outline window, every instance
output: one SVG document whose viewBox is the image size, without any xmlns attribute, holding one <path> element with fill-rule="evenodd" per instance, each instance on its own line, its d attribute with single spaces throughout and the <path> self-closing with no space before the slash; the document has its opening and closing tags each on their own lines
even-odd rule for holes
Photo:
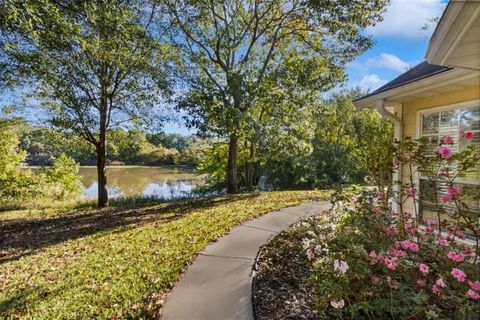
<svg viewBox="0 0 480 320">
<path fill-rule="evenodd" d="M 460 106 L 455 108 L 438 111 L 422 113 L 420 117 L 420 133 L 421 137 L 433 138 L 437 140 L 447 135 L 453 137 L 455 143 L 451 151 L 458 152 L 465 148 L 470 144 L 475 144 L 480 148 L 480 104 L 476 102 L 476 105 L 470 106 Z M 435 199 L 435 194 L 431 185 L 424 177 L 420 176 L 419 186 L 420 192 L 419 213 L 421 221 L 436 218 L 435 202 L 441 199 Z M 457 184 L 465 191 L 480 191 L 480 165 L 478 167 L 464 174 L 456 179 Z M 468 141 L 461 139 L 459 134 L 460 130 L 471 131 L 475 134 L 472 141 Z M 480 212 L 480 200 L 468 202 L 469 209 L 478 213 Z M 440 186 L 440 197 L 446 186 Z M 453 211 L 453 207 L 449 208 L 447 206 L 445 211 Z M 435 146 L 433 143 L 431 153 L 433 153 Z M 455 171 L 455 165 L 454 164 L 450 170 Z"/>
</svg>

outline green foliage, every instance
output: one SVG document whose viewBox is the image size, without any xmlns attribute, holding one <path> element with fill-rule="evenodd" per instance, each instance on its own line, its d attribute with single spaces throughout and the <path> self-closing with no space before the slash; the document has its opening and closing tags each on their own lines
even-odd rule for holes
<svg viewBox="0 0 480 320">
<path fill-rule="evenodd" d="M 356 147 L 354 153 L 363 168 L 368 174 L 374 184 L 382 189 L 386 188 L 392 185 L 393 160 L 396 149 L 393 142 L 393 124 L 389 121 L 381 117 L 377 112 L 366 110 L 356 111 L 356 115 L 354 119 L 354 129 L 356 133 Z"/>
<path fill-rule="evenodd" d="M 49 196 L 56 200 L 61 200 L 71 198 L 77 198 L 81 193 L 83 186 L 81 182 L 81 178 L 78 174 L 79 166 L 74 159 L 64 154 L 53 160 L 52 166 L 44 169 L 45 180 L 53 192 Z"/>
<path fill-rule="evenodd" d="M 11 207 L 21 203 L 25 203 L 35 201 L 76 199 L 80 194 L 82 187 L 79 176 L 77 175 L 79 166 L 73 159 L 65 155 L 61 155 L 53 161 L 53 167 L 45 169 L 41 172 L 37 174 L 30 170 L 25 168 L 21 168 L 22 162 L 26 157 L 27 153 L 19 148 L 20 141 L 17 134 L 18 126 L 18 121 L 0 119 L 0 136 L 2 143 L 0 146 L 0 207 Z"/>
<path fill-rule="evenodd" d="M 352 102 L 353 95 L 342 95 L 336 94 L 325 102 L 318 110 L 314 116 L 316 120 L 315 134 L 313 142 L 314 149 L 312 155 L 313 164 L 315 167 L 316 185 L 341 185 L 347 183 L 358 182 L 363 174 L 359 171 L 363 169 L 355 155 L 356 143 L 356 137 L 362 134 L 362 131 L 356 132 L 354 125 L 354 119 L 358 112 L 362 112 L 355 107 Z"/>
<path fill-rule="evenodd" d="M 19 141 L 18 137 L 14 129 L 14 125 L 13 121 L 4 119 L 0 119 L 0 141 L 2 142 L 0 145 L 0 179 L 3 180 L 7 179 L 10 175 L 14 175 L 18 168 L 19 164 L 24 160 L 26 156 L 26 152 L 18 149 Z"/>
<path fill-rule="evenodd" d="M 351 101 L 361 93 L 353 91 L 345 94 L 334 94 L 330 98 L 319 101 L 311 101 L 309 96 L 303 97 L 299 95 L 297 100 L 285 102 L 286 105 L 296 103 L 303 106 L 279 111 L 281 104 L 266 113 L 261 131 L 262 136 L 258 151 L 263 171 L 270 183 L 276 187 L 326 187 L 335 186 L 340 187 L 345 184 L 362 183 L 365 176 L 370 174 L 377 185 L 382 181 L 384 186 L 391 180 L 392 164 L 394 149 L 392 145 L 393 137 L 393 125 L 383 118 L 375 111 L 356 108 Z"/>
<path fill-rule="evenodd" d="M 196 171 L 200 174 L 207 174 L 207 182 L 205 188 L 208 189 L 225 189 L 226 175 L 225 169 L 227 165 L 228 153 L 228 143 L 218 142 L 212 144 L 209 148 L 204 151 L 203 160 L 199 164 Z M 246 163 L 247 155 L 247 151 L 244 149 L 240 149 L 238 161 L 240 167 Z M 241 175 L 241 171 L 238 172 L 239 178 Z"/>
<path fill-rule="evenodd" d="M 18 136 L 15 130 L 15 121 L 6 119 L 0 119 L 0 200 L 0 205 L 5 205 L 14 200 L 21 200 L 35 196 L 40 192 L 35 186 L 38 179 L 29 171 L 23 170 L 19 167 L 26 156 L 26 153 L 18 148 L 19 142 Z"/>
</svg>

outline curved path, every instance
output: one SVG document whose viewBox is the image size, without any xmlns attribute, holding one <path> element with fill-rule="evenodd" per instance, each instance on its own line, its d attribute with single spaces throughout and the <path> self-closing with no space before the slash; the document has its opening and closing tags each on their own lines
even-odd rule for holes
<svg viewBox="0 0 480 320">
<path fill-rule="evenodd" d="M 215 320 L 240 319 L 249 320 L 254 319 L 251 298 L 251 285 L 254 262 L 260 247 L 281 231 L 302 218 L 330 209 L 330 202 L 308 202 L 295 207 L 290 207 L 266 214 L 260 217 L 246 222 L 232 229 L 229 234 L 223 236 L 200 253 L 184 274 L 168 296 L 162 311 L 162 320 Z"/>
</svg>

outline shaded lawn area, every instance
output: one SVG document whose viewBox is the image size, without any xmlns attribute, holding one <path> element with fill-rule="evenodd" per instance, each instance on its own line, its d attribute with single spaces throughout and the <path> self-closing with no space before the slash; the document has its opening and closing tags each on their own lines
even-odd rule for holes
<svg viewBox="0 0 480 320">
<path fill-rule="evenodd" d="M 166 295 L 192 258 L 210 242 L 241 222 L 280 208 L 295 205 L 307 200 L 328 200 L 330 194 L 325 191 L 284 191 L 280 192 L 254 193 L 140 206 L 126 209 L 117 208 L 89 210 L 59 213 L 42 218 L 35 215 L 3 218 L 0 212 L 0 317 L 29 319 L 136 318 L 151 318 L 157 316 Z"/>
</svg>

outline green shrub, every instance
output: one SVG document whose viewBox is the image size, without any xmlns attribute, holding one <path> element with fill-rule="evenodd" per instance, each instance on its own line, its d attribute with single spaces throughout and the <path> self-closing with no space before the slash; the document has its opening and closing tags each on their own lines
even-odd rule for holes
<svg viewBox="0 0 480 320">
<path fill-rule="evenodd" d="M 81 178 L 78 174 L 79 168 L 79 164 L 72 158 L 64 154 L 53 160 L 53 165 L 50 167 L 43 168 L 44 179 L 44 183 L 49 191 L 48 196 L 58 200 L 62 200 L 76 198 L 80 195 L 83 188 Z"/>
</svg>

